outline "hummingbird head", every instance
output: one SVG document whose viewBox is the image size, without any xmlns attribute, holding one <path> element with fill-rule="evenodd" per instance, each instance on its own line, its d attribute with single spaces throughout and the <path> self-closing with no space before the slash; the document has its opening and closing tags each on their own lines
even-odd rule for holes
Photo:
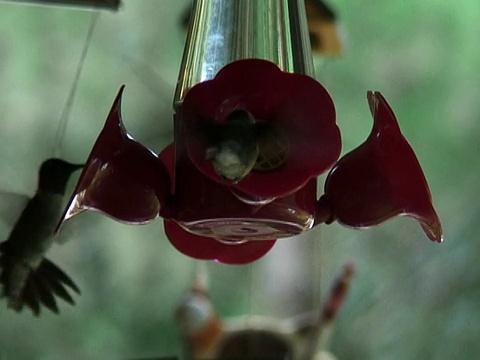
<svg viewBox="0 0 480 360">
<path fill-rule="evenodd" d="M 38 188 L 41 190 L 57 194 L 63 195 L 65 192 L 68 180 L 73 172 L 83 167 L 83 164 L 72 164 L 61 159 L 57 158 L 51 158 L 44 161 L 41 166 L 39 172 Z"/>
</svg>

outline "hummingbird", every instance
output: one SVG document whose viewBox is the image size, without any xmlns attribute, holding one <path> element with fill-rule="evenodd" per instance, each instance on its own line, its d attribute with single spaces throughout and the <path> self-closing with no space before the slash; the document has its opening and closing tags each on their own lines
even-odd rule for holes
<svg viewBox="0 0 480 360">
<path fill-rule="evenodd" d="M 74 301 L 66 288 L 69 288 L 80 294 L 79 289 L 69 276 L 44 256 L 54 242 L 54 231 L 63 208 L 63 202 L 68 180 L 73 172 L 83 167 L 83 165 L 72 164 L 58 158 L 50 158 L 42 163 L 39 170 L 37 191 L 27 203 L 12 229 L 6 241 L 0 244 L 0 298 L 5 297 L 9 308 L 19 312 L 27 305 L 35 316 L 39 316 L 41 304 L 55 313 L 59 312 L 55 296 L 73 305 Z"/>
<path fill-rule="evenodd" d="M 264 141 L 272 132 L 273 126 L 265 122 L 259 122 L 255 118 L 249 111 L 239 109 L 231 113 L 225 123 L 215 123 L 207 125 L 204 130 L 209 146 L 206 153 L 207 160 L 211 161 L 215 171 L 218 175 L 226 180 L 231 180 L 236 184 L 252 171 L 257 161 L 260 151 L 260 142 Z"/>
</svg>

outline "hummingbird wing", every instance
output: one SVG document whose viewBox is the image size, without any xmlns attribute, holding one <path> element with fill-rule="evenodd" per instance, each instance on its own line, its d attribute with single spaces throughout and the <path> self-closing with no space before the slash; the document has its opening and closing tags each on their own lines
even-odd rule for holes
<svg viewBox="0 0 480 360">
<path fill-rule="evenodd" d="M 0 255 L 0 288 L 2 289 L 0 296 L 7 298 L 8 306 L 19 313 L 26 306 L 30 309 L 35 316 L 39 316 L 40 312 L 42 306 L 57 314 L 59 313 L 56 296 L 72 305 L 76 304 L 67 290 L 67 287 L 76 292 L 81 293 L 79 289 L 72 279 L 48 259 L 43 258 L 39 266 L 35 269 L 28 269 L 21 265 L 20 268 L 26 270 L 25 277 L 18 277 L 18 259 L 9 255 L 8 249 L 3 242 L 0 246 L 2 252 Z"/>
<path fill-rule="evenodd" d="M 12 306 L 9 304 L 15 311 L 20 312 L 23 308 L 24 304 L 27 305 L 35 316 L 39 316 L 40 312 L 40 305 L 38 299 L 37 290 L 34 281 L 30 278 L 27 282 L 23 291 L 23 302 L 16 303 Z"/>
<path fill-rule="evenodd" d="M 4 231 L 6 235 L 10 232 L 17 222 L 29 203 L 33 198 L 28 197 L 27 195 L 4 191 L 0 191 L 0 225 L 1 223 L 0 232 L 0 239 L 5 238 Z M 74 226 L 69 225 L 71 224 L 66 224 L 65 228 L 61 236 L 55 236 L 55 241 L 59 244 L 63 244 L 71 237 L 75 234 Z M 34 219 L 38 218 L 39 214 L 45 216 L 45 211 L 34 208 L 29 211 L 31 215 L 27 218 Z M 62 199 L 58 204 L 59 208 L 63 208 L 66 204 L 66 200 L 62 198 Z M 60 217 L 56 213 L 52 216 Z M 58 219 L 54 220 L 58 222 Z"/>
<path fill-rule="evenodd" d="M 64 287 L 66 285 L 80 295 L 81 291 L 80 290 L 70 277 L 66 274 L 58 267 L 52 262 L 45 258 L 44 257 L 41 264 L 37 270 L 37 272 L 44 273 L 48 274 L 49 278 L 56 281 L 58 285 L 59 284 Z"/>
<path fill-rule="evenodd" d="M 27 195 L 4 191 L 0 191 L 0 221 L 10 229 L 12 228 L 30 199 Z"/>
<path fill-rule="evenodd" d="M 54 313 L 58 314 L 59 312 L 55 296 L 60 298 L 72 305 L 76 305 L 71 295 L 68 293 L 67 288 L 73 289 L 75 292 L 80 293 L 80 290 L 70 277 L 67 275 L 54 264 L 44 257 L 42 263 L 36 271 L 32 271 L 25 288 L 22 296 L 27 306 L 31 309 L 35 316 L 38 316 L 40 312 L 40 305 L 42 305 Z"/>
<path fill-rule="evenodd" d="M 47 308 L 58 315 L 59 311 L 55 298 L 47 281 L 39 275 L 37 271 L 31 273 L 31 278 L 35 285 L 37 290 L 38 300 Z"/>
<path fill-rule="evenodd" d="M 48 271 L 48 265 L 45 265 L 38 268 L 37 272 L 46 284 L 53 294 L 67 302 L 72 305 L 75 305 L 75 302 L 72 297 L 68 292 L 65 287 L 65 285 L 70 286 L 70 288 L 73 283 L 73 289 L 78 293 L 80 292 L 78 288 L 72 280 L 67 276 L 67 283 L 63 282 L 61 277 L 56 276 L 53 271 Z"/>
</svg>

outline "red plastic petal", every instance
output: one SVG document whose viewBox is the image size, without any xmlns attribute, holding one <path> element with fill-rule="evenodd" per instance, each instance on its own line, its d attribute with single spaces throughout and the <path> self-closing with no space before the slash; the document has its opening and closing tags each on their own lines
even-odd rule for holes
<svg viewBox="0 0 480 360">
<path fill-rule="evenodd" d="M 186 155 L 174 161 L 175 156 L 183 153 L 180 140 L 178 144 L 171 144 L 162 151 L 159 156 L 169 172 L 171 177 L 177 177 L 175 197 L 176 213 L 170 216 L 171 221 L 165 220 L 165 230 L 170 241 L 179 251 L 194 258 L 217 261 L 230 264 L 242 264 L 254 261 L 266 254 L 276 241 L 268 240 L 248 240 L 252 233 L 240 235 L 237 231 L 236 240 L 247 240 L 247 242 L 232 244 L 223 243 L 212 237 L 214 233 L 218 235 L 226 230 L 233 240 L 234 223 L 241 218 L 248 223 L 247 227 L 253 227 L 261 232 L 273 230 L 277 234 L 293 231 L 299 233 L 301 226 L 295 220 L 300 223 L 312 218 L 307 215 L 315 210 L 316 180 L 310 180 L 303 190 L 287 197 L 277 199 L 265 205 L 249 205 L 239 200 L 238 195 L 233 195 L 229 188 L 219 184 L 207 178 L 194 167 L 189 160 L 185 161 Z M 194 228 L 202 234 L 186 231 L 190 226 Z M 274 216 L 274 223 L 266 223 L 270 216 Z M 262 234 L 255 233 L 256 238 Z M 268 227 L 262 229 L 262 224 Z M 270 228 L 269 224 L 277 229 Z"/>
<path fill-rule="evenodd" d="M 213 260 L 227 264 L 246 264 L 257 260 L 265 255 L 275 244 L 276 240 L 253 241 L 237 244 L 224 244 L 212 238 L 200 236 L 190 233 L 185 230 L 173 221 L 165 220 L 164 225 L 166 234 L 173 246 L 182 253 L 193 258 L 204 260 Z"/>
<path fill-rule="evenodd" d="M 397 215 L 407 215 L 418 220 L 426 234 L 430 239 L 438 242 L 442 242 L 442 230 L 440 221 L 433 207 L 429 188 L 420 165 L 412 149 L 402 134 L 394 114 L 391 108 L 383 96 L 378 92 L 368 92 L 368 100 L 374 120 L 374 125 L 371 133 L 365 143 L 340 159 L 328 176 L 325 186 L 326 197 L 333 208 L 334 215 L 340 222 L 353 227 L 365 227 L 378 224 Z"/>
<path fill-rule="evenodd" d="M 226 181 L 217 175 L 210 161 L 206 159 L 207 145 L 200 140 L 196 131 L 209 122 L 226 122 L 230 113 L 238 109 L 248 110 L 257 119 L 277 124 L 288 137 L 289 153 L 283 166 L 276 170 L 268 172 L 252 172 L 234 186 L 242 192 L 254 196 L 265 198 L 284 196 L 292 193 L 306 184 L 308 180 L 319 175 L 331 167 L 340 154 L 341 146 L 340 132 L 335 122 L 335 111 L 332 99 L 322 85 L 308 76 L 282 72 L 275 64 L 264 60 L 254 59 L 245 59 L 228 64 L 212 80 L 201 83 L 189 90 L 179 110 L 179 118 L 182 129 L 180 136 L 187 136 L 187 146 L 190 159 L 200 171 L 208 177 L 224 185 Z"/>
<path fill-rule="evenodd" d="M 169 192 L 170 180 L 166 168 L 153 152 L 141 145 L 128 135 L 121 119 L 121 99 L 124 87 L 122 86 L 114 102 L 103 129 L 92 150 L 62 219 L 62 222 L 85 210 L 93 210 L 102 212 L 118 220 L 131 223 L 141 223 L 146 222 L 157 217 L 162 206 L 166 205 Z"/>
</svg>

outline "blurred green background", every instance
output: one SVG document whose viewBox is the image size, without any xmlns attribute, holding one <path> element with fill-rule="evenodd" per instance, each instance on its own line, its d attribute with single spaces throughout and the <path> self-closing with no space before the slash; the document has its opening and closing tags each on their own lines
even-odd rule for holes
<svg viewBox="0 0 480 360">
<path fill-rule="evenodd" d="M 361 231 L 344 228 L 337 224 L 318 227 L 307 235 L 279 242 L 265 258 L 251 265 L 239 267 L 208 263 L 212 300 L 222 317 L 253 314 L 287 317 L 319 306 L 331 282 L 346 261 L 355 261 L 358 271 L 331 338 L 330 349 L 340 359 L 470 359 L 480 354 L 479 193 L 480 71 L 480 2 L 472 0 L 444 1 L 433 0 L 365 1 L 329 0 L 340 16 L 347 49 L 339 59 L 317 60 L 317 78 L 328 88 L 336 104 L 338 120 L 343 136 L 343 153 L 355 148 L 368 136 L 372 123 L 366 100 L 366 90 L 381 90 L 396 112 L 402 129 L 422 163 L 446 235 L 443 245 L 428 241 L 414 220 L 402 217 L 372 229 Z M 27 311 L 16 315 L 0 302 L 0 359 L 106 359 L 177 355 L 181 352 L 179 333 L 172 317 L 176 304 L 191 283 L 195 262 L 177 252 L 165 238 L 161 220 L 142 226 L 125 226 L 97 214 L 84 214 L 67 224 L 70 242 L 53 248 L 48 257 L 67 271 L 83 290 L 75 308 L 62 304 L 59 317 L 46 311 L 37 320 Z M 100 14 L 68 125 L 62 156 L 70 161 L 85 161 L 120 85 L 126 83 L 123 111 L 126 126 L 136 139 L 158 151 L 172 139 L 171 103 L 184 41 L 179 21 L 188 0 L 125 0 L 120 12 Z M 36 185 L 38 164 L 51 155 L 56 128 L 72 82 L 90 20 L 91 12 L 0 3 L 0 190 L 32 195 Z M 1 236 L 6 239 L 9 230 L 3 225 Z"/>
</svg>

